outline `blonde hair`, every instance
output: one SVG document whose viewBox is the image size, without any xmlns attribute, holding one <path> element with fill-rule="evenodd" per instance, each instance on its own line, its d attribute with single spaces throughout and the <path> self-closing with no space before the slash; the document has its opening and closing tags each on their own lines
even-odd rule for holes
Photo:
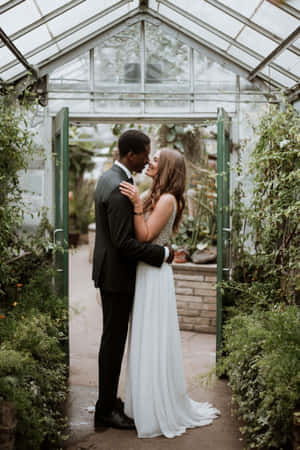
<svg viewBox="0 0 300 450">
<path fill-rule="evenodd" d="M 153 182 L 148 194 L 144 201 L 144 212 L 151 211 L 153 210 L 161 195 L 165 193 L 170 193 L 176 198 L 177 204 L 177 211 L 173 227 L 173 231 L 177 231 L 182 216 L 185 205 L 184 195 L 186 179 L 186 169 L 184 157 L 179 151 L 169 148 L 163 148 L 158 150 L 160 151 L 158 165 L 158 170 L 153 180 Z"/>
</svg>

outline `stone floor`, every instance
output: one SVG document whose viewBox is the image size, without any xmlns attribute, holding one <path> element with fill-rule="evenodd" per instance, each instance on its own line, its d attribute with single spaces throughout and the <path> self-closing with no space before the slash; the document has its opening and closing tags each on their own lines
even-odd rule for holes
<svg viewBox="0 0 300 450">
<path fill-rule="evenodd" d="M 144 450 L 165 449 L 182 450 L 186 449 L 243 450 L 243 443 L 236 421 L 231 414 L 231 392 L 225 380 L 216 380 L 214 376 L 212 381 L 207 387 L 207 374 L 212 373 L 215 363 L 215 335 L 200 334 L 189 332 L 181 332 L 185 374 L 190 395 L 194 400 L 210 402 L 221 411 L 221 417 L 214 421 L 213 425 L 190 430 L 182 436 L 172 439 L 167 439 L 162 437 L 151 439 L 138 439 L 135 432 L 109 429 L 103 433 L 95 433 L 92 426 L 93 418 L 92 410 L 97 397 L 97 365 L 98 351 L 101 333 L 101 313 L 100 298 L 91 281 L 91 266 L 88 261 L 89 249 L 86 244 L 73 251 L 70 257 L 70 307 L 71 311 L 70 328 L 70 392 L 68 402 L 68 412 L 71 435 L 66 447 L 71 450 L 89 449 L 102 450 Z M 126 361 L 125 356 L 122 370 L 119 391 L 119 395 L 124 399 L 124 376 Z"/>
</svg>

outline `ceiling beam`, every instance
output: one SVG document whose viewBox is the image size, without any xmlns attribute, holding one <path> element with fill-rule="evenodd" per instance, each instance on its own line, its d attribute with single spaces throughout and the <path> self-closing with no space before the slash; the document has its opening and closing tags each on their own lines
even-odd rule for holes
<svg viewBox="0 0 300 450">
<path fill-rule="evenodd" d="M 72 0 L 67 3 L 59 8 L 58 8 L 54 10 L 37 20 L 33 22 L 27 26 L 19 30 L 13 34 L 9 36 L 12 41 L 17 39 L 25 35 L 31 31 L 32 31 L 42 25 L 52 20 L 71 9 L 86 1 L 87 0 Z M 4 44 L 0 43 L 0 48 L 4 46 Z"/>
<path fill-rule="evenodd" d="M 38 78 L 39 74 L 38 75 L 38 70 L 31 65 L 29 64 L 27 60 L 5 33 L 1 27 L 0 30 L 0 37 L 9 50 L 13 53 L 16 58 L 29 72 L 33 74 L 35 78 Z M 17 61 L 16 64 L 18 64 Z"/>
<path fill-rule="evenodd" d="M 286 2 L 284 2 L 277 0 L 266 0 L 268 1 L 274 5 L 276 7 L 282 10 L 291 15 L 297 19 L 300 20 L 300 11 L 297 9 L 293 7 Z"/>
<path fill-rule="evenodd" d="M 293 42 L 294 42 L 300 33 L 300 25 L 285 39 L 264 59 L 253 69 L 249 75 L 248 79 L 251 81 L 263 68 L 273 60 L 281 53 Z M 297 77 L 296 82 L 300 79 Z"/>
<path fill-rule="evenodd" d="M 280 44 L 283 39 L 278 36 L 272 33 L 266 29 L 255 23 L 246 17 L 234 10 L 225 5 L 217 0 L 202 0 L 214 7 L 217 8 L 223 12 L 239 21 L 261 34 L 273 41 Z M 290 44 L 289 50 L 296 54 L 296 55 L 300 56 L 300 49 Z"/>
<path fill-rule="evenodd" d="M 101 18 L 107 14 L 108 14 L 124 5 L 128 3 L 128 0 L 121 0 L 114 5 L 109 7 L 97 14 L 74 26 L 62 33 L 58 35 L 53 39 L 37 47 L 31 51 L 25 54 L 25 57 L 28 58 L 34 56 L 52 46 L 58 43 L 62 40 L 75 33 L 85 27 L 93 23 Z M 8 70 L 17 65 L 17 61 L 12 61 L 4 66 L 0 67 L 0 73 L 2 73 L 7 70 Z"/>
<path fill-rule="evenodd" d="M 190 13 L 175 5 L 168 0 L 159 0 L 161 4 L 162 4 L 171 9 L 180 15 L 184 17 L 217 36 L 246 53 L 260 61 L 264 60 L 263 56 L 241 43 L 237 41 L 227 34 L 224 33 L 218 29 L 208 24 L 197 17 L 190 14 Z M 270 64 L 270 67 L 295 81 L 298 81 L 298 77 L 294 74 L 276 64 Z"/>
<path fill-rule="evenodd" d="M 12 8 L 13 8 L 20 4 L 24 2 L 26 0 L 11 0 L 5 3 L 1 6 L 0 7 L 0 15 L 6 12 Z"/>
</svg>

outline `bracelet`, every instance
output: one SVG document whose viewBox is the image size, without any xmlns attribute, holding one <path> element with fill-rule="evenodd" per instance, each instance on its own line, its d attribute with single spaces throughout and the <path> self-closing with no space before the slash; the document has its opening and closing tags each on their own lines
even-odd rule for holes
<svg viewBox="0 0 300 450">
<path fill-rule="evenodd" d="M 145 213 L 141 212 L 137 212 L 133 211 L 133 214 L 136 215 L 142 215 Z"/>
</svg>

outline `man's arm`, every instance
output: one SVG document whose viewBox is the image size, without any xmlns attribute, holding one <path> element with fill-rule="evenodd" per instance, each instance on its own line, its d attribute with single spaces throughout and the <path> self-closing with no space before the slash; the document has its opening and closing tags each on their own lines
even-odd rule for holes
<svg viewBox="0 0 300 450">
<path fill-rule="evenodd" d="M 165 256 L 165 248 L 159 245 L 138 242 L 134 237 L 133 220 L 133 209 L 130 200 L 119 192 L 119 185 L 111 194 L 107 206 L 107 212 L 110 234 L 113 244 L 124 258 L 136 261 L 140 260 L 151 265 L 160 267 L 164 260 Z"/>
</svg>

